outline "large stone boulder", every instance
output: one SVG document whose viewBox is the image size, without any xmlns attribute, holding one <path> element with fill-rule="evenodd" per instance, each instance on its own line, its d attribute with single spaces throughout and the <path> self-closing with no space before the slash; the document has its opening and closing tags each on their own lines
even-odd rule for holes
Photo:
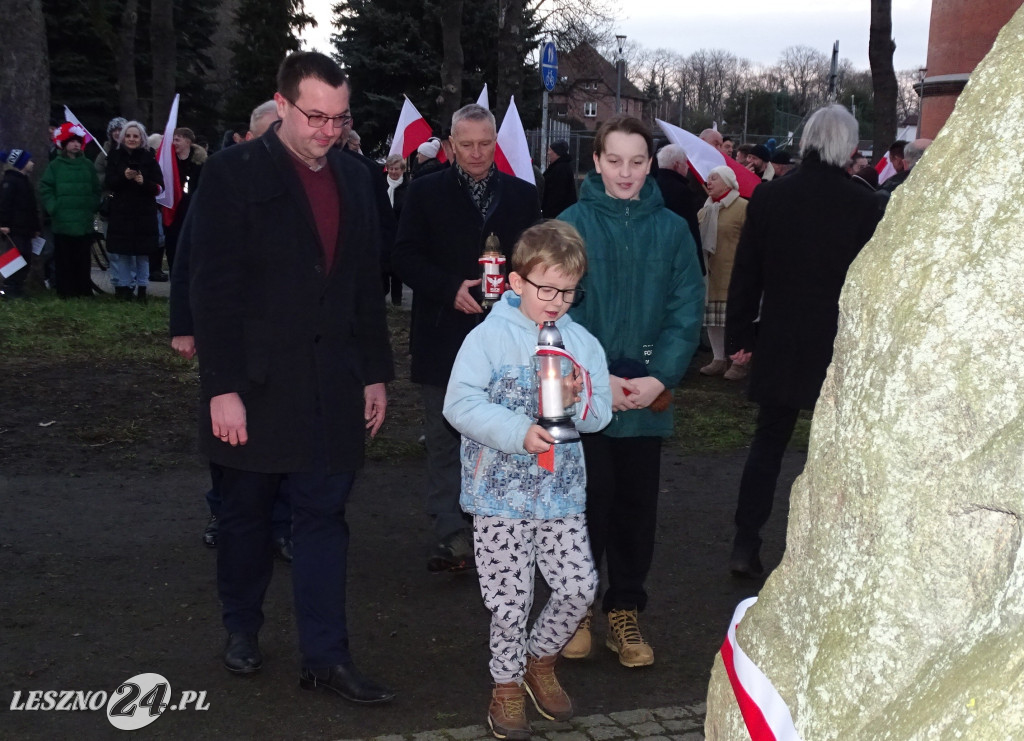
<svg viewBox="0 0 1024 741">
<path fill-rule="evenodd" d="M 851 269 L 841 299 L 841 317 L 833 361 L 815 411 L 807 466 L 792 490 L 786 554 L 737 629 L 737 642 L 782 694 L 803 741 L 918 739 L 1024 739 L 1024 170 L 1024 13 L 1021 9 L 1005 27 L 958 102 L 956 110 L 909 179 L 894 194 L 883 222 Z M 709 688 L 706 736 L 715 741 L 749 738 L 719 655 Z"/>
</svg>

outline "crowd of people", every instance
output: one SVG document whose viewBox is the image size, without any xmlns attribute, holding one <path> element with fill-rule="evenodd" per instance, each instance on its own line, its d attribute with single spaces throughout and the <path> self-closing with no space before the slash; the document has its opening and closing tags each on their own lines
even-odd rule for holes
<svg viewBox="0 0 1024 741">
<path fill-rule="evenodd" d="M 457 110 L 445 135 L 423 142 L 409 161 L 394 155 L 382 165 L 363 156 L 351 113 L 349 80 L 332 59 L 314 52 L 295 52 L 283 60 L 274 97 L 256 108 L 239 142 L 209 159 L 189 128 L 176 129 L 172 143 L 183 200 L 174 214 L 160 213 L 153 198 L 165 185 L 141 122 L 112 119 L 103 155 L 94 163 L 82 156 L 83 131 L 66 124 L 54 135 L 59 149 L 40 185 L 40 201 L 53 223 L 57 293 L 89 296 L 88 247 L 101 201 L 116 295 L 144 299 L 149 280 L 161 280 L 164 253 L 171 273 L 170 332 L 174 351 L 199 362 L 201 396 L 200 449 L 210 464 L 209 519 L 202 541 L 217 552 L 217 585 L 226 637 L 221 661 L 234 674 L 261 670 L 262 602 L 276 557 L 291 564 L 303 689 L 325 689 L 360 704 L 389 703 L 395 693 L 357 670 L 350 650 L 345 612 L 348 532 L 344 513 L 368 435 L 377 434 L 387 413 L 386 384 L 394 375 L 382 294 L 401 305 L 404 284 L 413 289 L 410 330 L 411 380 L 420 386 L 426 451 L 425 510 L 433 526 L 427 569 L 436 572 L 475 571 L 490 622 L 492 697 L 486 718 L 496 738 L 529 739 L 528 699 L 545 718 L 564 720 L 573 714 L 572 702 L 555 675 L 556 661 L 589 656 L 599 621 L 605 624 L 605 644 L 629 669 L 654 664 L 654 650 L 641 628 L 656 533 L 662 441 L 673 432 L 673 396 L 705 332 L 713 355 L 700 374 L 749 381 L 749 396 L 760 408 L 738 495 L 730 571 L 737 577 L 763 579 L 760 531 L 770 515 L 781 461 L 801 410 L 813 409 L 830 362 L 845 271 L 875 230 L 889 192 L 907 177 L 928 141 L 896 142 L 887 154 L 896 173 L 879 191 L 873 169 L 857 151 L 857 122 L 845 107 L 829 105 L 807 119 L 798 152 L 734 141 L 710 129 L 700 137 L 763 181 L 746 200 L 731 166 L 715 167 L 703 181 L 690 172 L 686 150 L 675 143 L 659 148 L 647 123 L 627 115 L 611 117 L 595 133 L 592 171 L 578 182 L 567 141 L 551 142 L 541 189 L 496 169 L 496 119 L 476 103 Z M 561 442 L 535 418 L 538 385 L 533 360 L 539 325 L 557 328 L 574 366 L 564 400 L 580 438 Z M 5 154 L 0 229 L 24 255 L 41 226 L 30 183 L 31 154 L 14 148 Z M 480 259 L 486 245 L 506 262 L 507 284 L 498 301 L 484 302 Z M 528 627 L 537 569 L 552 590 L 548 602 Z"/>
</svg>

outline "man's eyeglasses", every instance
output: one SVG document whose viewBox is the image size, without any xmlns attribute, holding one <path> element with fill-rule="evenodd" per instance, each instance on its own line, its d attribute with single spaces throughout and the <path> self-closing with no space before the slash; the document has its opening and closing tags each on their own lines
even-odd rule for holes
<svg viewBox="0 0 1024 741">
<path fill-rule="evenodd" d="M 558 289 L 554 287 L 538 285 L 524 276 L 523 280 L 536 288 L 538 297 L 542 301 L 553 301 L 557 294 L 562 294 L 563 301 L 570 305 L 576 305 L 584 298 L 584 289 L 580 288 L 566 289 Z"/>
<path fill-rule="evenodd" d="M 323 127 L 330 121 L 335 129 L 340 129 L 352 123 L 353 119 L 352 114 L 343 114 L 336 116 L 328 116 L 320 114 L 310 114 L 306 112 L 293 102 L 288 101 L 306 117 L 309 125 L 314 128 L 318 129 Z"/>
</svg>

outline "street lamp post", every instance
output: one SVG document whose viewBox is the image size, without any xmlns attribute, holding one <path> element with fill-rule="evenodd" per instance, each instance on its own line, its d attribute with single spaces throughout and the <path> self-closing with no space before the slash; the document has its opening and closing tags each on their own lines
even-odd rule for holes
<svg viewBox="0 0 1024 741">
<path fill-rule="evenodd" d="M 621 113 L 621 93 L 623 70 L 624 63 L 623 56 L 623 46 L 624 42 L 627 37 L 624 35 L 616 35 L 618 54 L 616 59 L 617 81 L 615 114 Z"/>
</svg>

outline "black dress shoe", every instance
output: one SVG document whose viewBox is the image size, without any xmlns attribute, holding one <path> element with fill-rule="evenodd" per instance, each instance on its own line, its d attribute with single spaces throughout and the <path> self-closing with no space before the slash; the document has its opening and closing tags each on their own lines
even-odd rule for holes
<svg viewBox="0 0 1024 741">
<path fill-rule="evenodd" d="M 204 530 L 203 537 L 203 543 L 209 548 L 216 548 L 219 525 L 217 516 L 213 514 L 210 518 L 207 525 Z"/>
<path fill-rule="evenodd" d="M 252 633 L 229 633 L 223 655 L 223 661 L 225 668 L 234 673 L 241 674 L 253 674 L 261 669 L 263 659 L 259 648 L 257 635 Z"/>
<path fill-rule="evenodd" d="M 734 553 L 730 560 L 729 567 L 733 576 L 745 579 L 763 579 L 766 575 L 758 554 L 754 553 L 749 555 L 738 555 Z"/>
<path fill-rule="evenodd" d="M 168 282 L 169 278 L 168 274 L 162 271 L 155 272 L 151 272 L 149 276 L 149 282 Z"/>
<path fill-rule="evenodd" d="M 275 557 L 287 563 L 291 564 L 293 559 L 292 548 L 292 539 L 288 537 L 273 538 L 273 548 Z"/>
<path fill-rule="evenodd" d="M 350 664 L 341 664 L 330 667 L 316 668 L 303 668 L 300 674 L 300 688 L 312 691 L 319 688 L 333 692 L 350 702 L 367 705 L 388 703 L 394 699 L 395 695 L 393 691 L 365 678 Z"/>
</svg>

